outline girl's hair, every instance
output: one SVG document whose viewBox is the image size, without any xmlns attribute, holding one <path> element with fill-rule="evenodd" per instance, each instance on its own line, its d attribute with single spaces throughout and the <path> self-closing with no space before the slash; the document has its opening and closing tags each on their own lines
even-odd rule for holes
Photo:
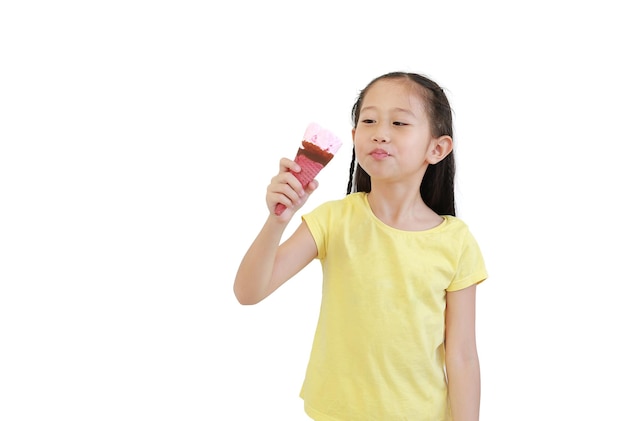
<svg viewBox="0 0 626 421">
<path fill-rule="evenodd" d="M 452 111 L 448 100 L 442 88 L 435 82 L 422 75 L 404 72 L 391 72 L 378 77 L 371 81 L 360 93 L 352 109 L 352 123 L 355 130 L 358 123 L 363 100 L 372 85 L 378 81 L 392 79 L 403 79 L 411 81 L 421 88 L 426 105 L 426 109 L 430 122 L 432 135 L 436 137 L 447 135 L 453 138 Z M 456 215 L 454 187 L 455 167 L 454 155 L 451 151 L 445 158 L 436 164 L 432 164 L 428 166 L 420 187 L 420 193 L 427 206 L 440 215 Z M 350 174 L 347 190 L 347 194 L 355 192 L 371 192 L 371 178 L 356 161 L 355 150 L 353 146 Z"/>
</svg>

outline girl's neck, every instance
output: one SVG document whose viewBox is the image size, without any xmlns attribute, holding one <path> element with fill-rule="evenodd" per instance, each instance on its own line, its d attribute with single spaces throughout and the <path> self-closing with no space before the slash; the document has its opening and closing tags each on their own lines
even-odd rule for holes
<svg viewBox="0 0 626 421">
<path fill-rule="evenodd" d="M 368 202 L 372 211 L 376 217 L 386 224 L 392 227 L 403 230 L 412 231 L 420 231 L 433 228 L 438 225 L 443 221 L 442 217 L 438 215 L 426 205 L 421 196 L 419 189 L 414 187 L 408 188 L 404 185 L 386 185 L 384 186 L 377 186 L 373 185 L 371 190 L 367 197 Z"/>
</svg>

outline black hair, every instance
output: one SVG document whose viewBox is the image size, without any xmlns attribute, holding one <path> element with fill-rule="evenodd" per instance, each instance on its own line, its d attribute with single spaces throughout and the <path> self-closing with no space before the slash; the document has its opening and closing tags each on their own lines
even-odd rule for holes
<svg viewBox="0 0 626 421">
<path fill-rule="evenodd" d="M 365 96 L 373 84 L 380 80 L 399 79 L 405 79 L 413 82 L 422 89 L 427 111 L 431 125 L 432 136 L 438 137 L 446 135 L 453 138 L 453 131 L 452 110 L 444 90 L 435 82 L 423 75 L 405 72 L 392 72 L 380 76 L 374 79 L 361 91 L 352 109 L 352 119 L 353 129 L 357 127 L 362 104 Z M 426 205 L 439 215 L 456 215 L 454 186 L 455 170 L 455 164 L 453 150 L 445 158 L 436 164 L 428 165 L 420 187 L 420 193 Z M 355 150 L 353 146 L 349 180 L 347 188 L 347 194 L 358 192 L 371 192 L 371 178 L 356 161 Z"/>
</svg>

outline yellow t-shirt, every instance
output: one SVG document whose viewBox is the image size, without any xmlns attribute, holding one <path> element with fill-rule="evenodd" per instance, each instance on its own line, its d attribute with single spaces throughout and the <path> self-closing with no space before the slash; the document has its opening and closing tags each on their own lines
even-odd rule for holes
<svg viewBox="0 0 626 421">
<path fill-rule="evenodd" d="M 464 222 L 455 217 L 445 216 L 441 225 L 425 231 L 402 231 L 384 224 L 372 212 L 365 193 L 354 193 L 342 199 L 325 203 L 303 217 L 315 240 L 323 272 L 323 292 L 319 317 L 305 378 L 300 395 L 304 401 L 307 414 L 317 421 L 374 420 L 378 421 L 415 420 L 442 421 L 450 419 L 444 364 L 444 338 L 446 291 L 455 291 L 483 281 L 487 275 L 480 249 Z"/>
</svg>

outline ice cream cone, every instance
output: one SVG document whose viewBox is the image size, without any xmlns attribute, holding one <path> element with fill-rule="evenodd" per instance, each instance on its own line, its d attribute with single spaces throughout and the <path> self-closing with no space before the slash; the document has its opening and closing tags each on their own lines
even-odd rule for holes
<svg viewBox="0 0 626 421">
<path fill-rule="evenodd" d="M 298 150 L 294 161 L 300 166 L 301 172 L 293 173 L 304 189 L 330 161 L 338 149 L 341 145 L 340 139 L 327 130 L 312 122 L 306 130 L 304 139 L 301 146 Z M 280 215 L 287 208 L 280 203 L 275 206 L 275 214 Z"/>
</svg>

